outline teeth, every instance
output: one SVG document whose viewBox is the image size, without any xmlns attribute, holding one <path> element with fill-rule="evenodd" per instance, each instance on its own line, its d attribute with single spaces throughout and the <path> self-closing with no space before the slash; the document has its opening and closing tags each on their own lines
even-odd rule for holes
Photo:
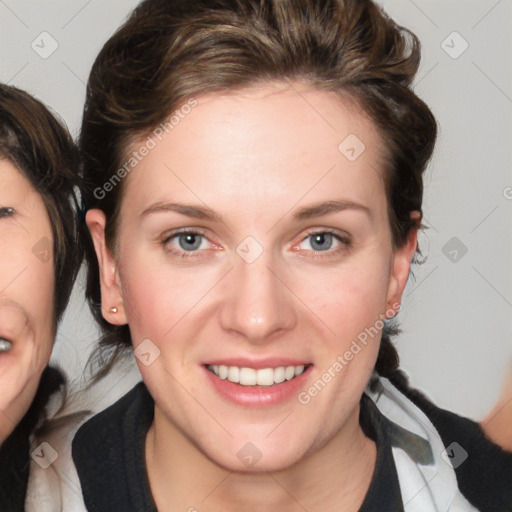
<svg viewBox="0 0 512 512">
<path fill-rule="evenodd" d="M 228 370 L 228 374 L 227 377 L 229 381 L 238 383 L 240 380 L 240 368 L 234 366 L 230 366 Z"/>
<path fill-rule="evenodd" d="M 256 372 L 256 376 L 257 384 L 261 386 L 269 386 L 274 384 L 274 370 L 271 368 L 267 368 L 265 369 L 261 369 Z"/>
<path fill-rule="evenodd" d="M 221 379 L 226 379 L 228 376 L 228 367 L 224 365 L 219 365 L 219 374 L 218 374 Z"/>
<path fill-rule="evenodd" d="M 295 375 L 295 367 L 291 366 L 287 366 L 285 370 L 285 376 L 286 380 L 291 380 Z"/>
<path fill-rule="evenodd" d="M 229 380 L 231 382 L 240 384 L 246 386 L 252 386 L 256 385 L 263 386 L 269 386 L 281 383 L 286 380 L 290 380 L 297 376 L 301 375 L 305 369 L 305 365 L 270 368 L 256 369 L 245 367 L 241 367 L 221 365 L 209 365 L 207 368 L 220 378 Z"/>
<path fill-rule="evenodd" d="M 239 383 L 243 385 L 256 385 L 257 383 L 257 376 L 259 372 L 259 370 L 257 371 L 253 369 L 244 367 L 240 369 L 240 376 Z"/>
<path fill-rule="evenodd" d="M 300 375 L 304 371 L 305 367 L 306 366 L 303 365 L 295 367 L 294 374 L 296 376 Z"/>
<path fill-rule="evenodd" d="M 274 370 L 274 382 L 277 383 L 281 383 L 285 381 L 286 380 L 285 375 L 285 368 L 283 367 L 279 367 Z"/>
</svg>

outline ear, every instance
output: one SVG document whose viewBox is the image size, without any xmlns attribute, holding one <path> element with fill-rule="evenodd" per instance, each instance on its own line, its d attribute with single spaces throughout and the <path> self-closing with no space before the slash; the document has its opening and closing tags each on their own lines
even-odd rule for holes
<svg viewBox="0 0 512 512">
<path fill-rule="evenodd" d="M 411 262 L 414 256 L 417 246 L 417 242 L 418 228 L 411 229 L 406 243 L 401 248 L 396 248 L 393 255 L 391 273 L 388 288 L 387 302 L 388 306 L 388 310 L 395 310 L 395 315 L 400 311 L 402 297 L 409 275 Z M 416 219 L 421 218 L 420 212 L 415 211 L 411 213 L 411 218 Z"/>
<path fill-rule="evenodd" d="M 108 247 L 105 238 L 105 234 L 106 218 L 104 212 L 98 209 L 90 209 L 86 215 L 86 222 L 92 238 L 99 266 L 99 274 L 101 290 L 101 305 L 103 318 L 111 324 L 119 325 L 123 325 L 127 323 L 123 301 L 122 289 L 118 271 L 117 263 L 114 256 Z M 117 308 L 117 312 L 112 312 L 109 308 Z"/>
</svg>

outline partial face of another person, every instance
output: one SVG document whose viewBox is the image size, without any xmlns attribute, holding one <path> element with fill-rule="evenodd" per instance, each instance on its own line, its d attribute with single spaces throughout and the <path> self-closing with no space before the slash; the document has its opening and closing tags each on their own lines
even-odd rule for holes
<svg viewBox="0 0 512 512">
<path fill-rule="evenodd" d="M 106 248 L 103 235 L 105 219 L 99 209 L 88 212 L 87 220 L 100 258 L 104 315 L 111 323 L 129 323 L 140 372 L 156 402 L 154 428 L 171 428 L 212 461 L 233 471 L 280 470 L 343 439 L 346 447 L 357 434 L 360 398 L 372 373 L 378 352 L 383 319 L 397 311 L 416 244 L 415 232 L 403 248 L 393 248 L 383 173 L 384 148 L 373 123 L 356 108 L 332 93 L 270 84 L 238 93 L 197 97 L 197 103 L 162 139 L 143 151 L 148 136 L 132 143 L 127 159 L 137 150 L 141 161 L 125 180 L 115 255 Z M 113 305 L 120 309 L 116 316 L 107 312 Z"/>
<path fill-rule="evenodd" d="M 7 160 L 0 158 L 0 442 L 4 441 L 27 411 L 35 395 L 42 372 L 48 363 L 52 348 L 55 331 L 53 298 L 54 294 L 53 239 L 50 221 L 42 198 L 18 169 Z"/>
</svg>

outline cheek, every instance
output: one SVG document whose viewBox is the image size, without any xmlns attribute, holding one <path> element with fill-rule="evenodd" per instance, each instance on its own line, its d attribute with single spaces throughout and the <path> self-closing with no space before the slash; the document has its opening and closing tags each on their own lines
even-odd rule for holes
<svg viewBox="0 0 512 512">
<path fill-rule="evenodd" d="M 358 258 L 336 268 L 327 269 L 322 272 L 308 273 L 304 272 L 300 280 L 304 285 L 297 294 L 308 298 L 307 307 L 316 314 L 308 317 L 321 331 L 314 346 L 313 351 L 316 359 L 318 372 L 317 377 L 330 391 L 314 399 L 316 406 L 333 408 L 329 414 L 333 421 L 340 419 L 340 414 L 344 414 L 350 405 L 355 406 L 373 371 L 380 346 L 380 342 L 387 302 L 387 287 L 389 280 L 389 271 L 388 260 L 381 255 L 376 257 L 377 252 L 362 254 Z M 309 396 L 309 389 L 303 390 L 308 399 L 317 393 L 316 387 Z"/>
<path fill-rule="evenodd" d="M 27 308 L 35 318 L 36 324 L 35 332 L 37 338 L 44 338 L 44 344 L 48 346 L 47 350 L 51 353 L 54 337 L 54 322 L 55 286 L 53 260 L 40 265 L 38 261 L 31 269 L 27 269 L 26 284 L 25 289 L 30 289 L 30 299 L 27 303 Z"/>
<path fill-rule="evenodd" d="M 370 253 L 368 256 L 362 255 L 336 267 L 320 269 L 310 272 L 305 271 L 294 278 L 297 284 L 298 296 L 306 298 L 305 302 L 308 307 L 317 314 L 334 333 L 336 338 L 353 336 L 374 322 L 386 309 L 389 280 L 389 261 L 380 255 Z"/>
<path fill-rule="evenodd" d="M 169 332 L 181 319 L 188 320 L 190 311 L 208 289 L 207 285 L 208 277 L 198 278 L 198 273 L 191 266 L 187 269 L 178 269 L 169 264 L 164 263 L 143 252 L 127 251 L 120 262 L 120 277 L 122 285 L 123 302 L 134 345 L 146 338 L 154 340 L 158 345 L 158 340 L 163 340 Z"/>
<path fill-rule="evenodd" d="M 17 237 L 9 243 L 6 251 L 0 251 L 0 289 L 3 290 L 2 296 L 19 304 L 35 322 L 33 328 L 37 338 L 41 344 L 48 345 L 50 352 L 53 340 L 54 293 L 55 293 L 54 262 L 52 252 L 52 241 L 46 237 L 37 239 Z"/>
</svg>

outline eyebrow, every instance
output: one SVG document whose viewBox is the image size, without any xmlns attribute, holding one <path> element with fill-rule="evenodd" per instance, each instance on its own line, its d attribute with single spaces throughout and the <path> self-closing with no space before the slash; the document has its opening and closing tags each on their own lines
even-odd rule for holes
<svg viewBox="0 0 512 512">
<path fill-rule="evenodd" d="M 362 204 L 349 200 L 331 200 L 320 202 L 298 209 L 293 216 L 293 220 L 297 221 L 310 219 L 346 210 L 356 210 L 370 215 L 370 211 L 368 207 Z M 219 222 L 223 222 L 222 217 L 208 207 L 184 203 L 168 202 L 158 202 L 148 208 L 141 213 L 141 217 L 160 212 L 176 212 L 183 215 L 199 219 Z"/>
</svg>

